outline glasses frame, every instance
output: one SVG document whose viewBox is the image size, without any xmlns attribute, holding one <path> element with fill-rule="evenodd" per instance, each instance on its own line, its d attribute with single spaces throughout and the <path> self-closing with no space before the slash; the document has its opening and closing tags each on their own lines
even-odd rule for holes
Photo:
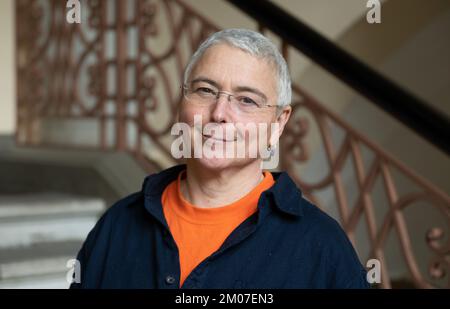
<svg viewBox="0 0 450 309">
<path fill-rule="evenodd" d="M 215 102 L 216 104 L 222 94 L 225 94 L 229 97 L 227 97 L 227 101 L 231 103 L 230 97 L 232 97 L 236 98 L 236 95 L 232 93 L 225 91 L 217 91 L 217 94 L 215 98 Z M 187 92 L 189 91 L 189 87 L 185 84 L 184 83 L 181 87 L 183 93 L 183 97 L 188 101 L 190 101 L 192 100 L 188 98 Z M 280 105 L 268 104 L 265 103 L 264 105 L 260 106 L 256 104 L 257 109 L 260 109 L 272 107 L 280 107 Z"/>
</svg>

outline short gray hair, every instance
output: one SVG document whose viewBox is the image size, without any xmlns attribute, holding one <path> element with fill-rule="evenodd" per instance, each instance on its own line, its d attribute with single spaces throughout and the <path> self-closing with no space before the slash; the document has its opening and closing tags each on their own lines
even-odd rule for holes
<svg viewBox="0 0 450 309">
<path fill-rule="evenodd" d="M 220 43 L 227 43 L 252 55 L 266 60 L 274 64 L 278 75 L 277 81 L 278 100 L 277 104 L 281 107 L 290 104 L 292 95 L 291 82 L 288 68 L 285 60 L 276 47 L 270 40 L 260 33 L 246 29 L 226 29 L 213 34 L 202 43 L 195 52 L 188 63 L 184 72 L 184 84 L 186 84 L 190 76 L 192 70 L 195 65 L 203 55 L 208 48 Z"/>
</svg>

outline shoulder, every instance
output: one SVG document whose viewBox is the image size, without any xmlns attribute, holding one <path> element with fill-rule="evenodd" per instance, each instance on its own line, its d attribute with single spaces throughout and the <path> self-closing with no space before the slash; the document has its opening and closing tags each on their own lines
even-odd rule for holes
<svg viewBox="0 0 450 309">
<path fill-rule="evenodd" d="M 302 209 L 302 224 L 307 226 L 306 227 L 312 230 L 317 237 L 322 237 L 325 239 L 347 241 L 347 237 L 339 222 L 338 222 L 333 218 L 318 207 L 305 198 L 303 196 L 299 202 L 299 205 Z"/>
<path fill-rule="evenodd" d="M 120 199 L 106 210 L 97 223 L 94 229 L 100 229 L 109 231 L 112 226 L 117 230 L 122 226 L 127 225 L 130 223 L 138 223 L 135 221 L 143 220 L 145 216 L 143 215 L 146 211 L 145 205 L 146 201 L 150 201 L 154 204 L 155 201 L 161 198 L 162 193 L 165 188 L 172 180 L 176 178 L 178 174 L 184 167 L 182 164 L 147 176 L 143 181 L 141 190 L 128 195 Z"/>
<path fill-rule="evenodd" d="M 119 200 L 105 211 L 88 234 L 80 250 L 77 255 L 77 259 L 81 266 L 81 270 L 82 284 L 76 283 L 71 284 L 71 288 L 92 287 L 98 287 L 108 257 L 113 245 L 117 247 L 117 235 L 120 235 L 121 227 L 125 226 L 126 218 L 131 218 L 130 209 L 137 204 L 141 196 L 140 192 L 136 192 L 125 197 Z"/>
<path fill-rule="evenodd" d="M 303 209 L 303 216 L 299 225 L 303 225 L 303 230 L 310 237 L 306 237 L 316 246 L 318 253 L 325 262 L 326 272 L 328 273 L 329 287 L 348 288 L 364 288 L 369 287 L 365 279 L 366 275 L 366 271 L 361 262 L 353 245 L 349 239 L 345 231 L 337 221 L 318 207 L 302 197 L 301 206 Z"/>
<path fill-rule="evenodd" d="M 117 201 L 105 211 L 102 217 L 105 217 L 105 219 L 111 220 L 130 211 L 133 207 L 139 204 L 143 204 L 143 192 L 139 191 L 128 195 L 122 198 Z"/>
<path fill-rule="evenodd" d="M 318 245 L 326 244 L 330 246 L 335 246 L 339 244 L 350 245 L 347 236 L 337 221 L 318 207 L 306 199 L 302 191 L 293 180 L 285 171 L 280 173 L 273 173 L 276 183 L 269 191 L 273 196 L 276 207 L 283 212 L 291 215 L 299 220 L 290 220 L 297 230 L 296 232 L 306 236 L 310 239 L 316 240 Z"/>
<path fill-rule="evenodd" d="M 318 207 L 303 197 L 300 202 L 303 214 L 299 224 L 320 246 L 327 249 L 340 248 L 336 251 L 342 252 L 342 249 L 354 249 L 347 235 L 341 226 L 340 223 L 333 218 Z"/>
<path fill-rule="evenodd" d="M 96 243 L 101 239 L 105 241 L 110 238 L 110 234 L 114 229 L 121 225 L 121 220 L 122 222 L 128 218 L 126 217 L 131 217 L 132 208 L 136 205 L 141 204 L 140 200 L 142 200 L 142 196 L 141 192 L 136 192 L 119 200 L 107 209 L 103 213 L 98 220 L 95 225 L 89 233 L 84 243 L 88 246 L 91 244 Z"/>
</svg>

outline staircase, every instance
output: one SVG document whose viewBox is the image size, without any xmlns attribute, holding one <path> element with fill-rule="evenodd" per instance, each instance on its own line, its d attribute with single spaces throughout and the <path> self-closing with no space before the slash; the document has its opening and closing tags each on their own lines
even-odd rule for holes
<svg viewBox="0 0 450 309">
<path fill-rule="evenodd" d="M 0 288 L 68 288 L 66 276 L 69 269 L 66 265 L 69 259 L 74 259 L 87 235 L 106 208 L 122 197 L 138 190 L 146 173 L 126 154 L 89 151 L 76 151 L 65 149 L 41 149 L 33 147 L 17 147 L 12 137 L 0 135 Z"/>
<path fill-rule="evenodd" d="M 99 216 L 105 209 L 105 202 L 98 198 L 91 198 L 54 193 L 31 193 L 33 194 L 5 195 L 0 196 L 0 255 L 0 288 L 66 288 L 70 285 L 66 280 L 66 275 L 69 269 L 66 265 L 69 259 L 74 259 L 88 233 L 93 227 Z"/>
</svg>

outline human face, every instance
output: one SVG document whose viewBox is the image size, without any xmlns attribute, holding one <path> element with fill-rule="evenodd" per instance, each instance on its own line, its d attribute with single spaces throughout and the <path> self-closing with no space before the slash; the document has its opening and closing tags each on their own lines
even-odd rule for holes
<svg viewBox="0 0 450 309">
<path fill-rule="evenodd" d="M 195 65 L 188 80 L 188 84 L 198 80 L 202 85 L 214 87 L 215 89 L 229 93 L 245 92 L 264 97 L 267 104 L 274 106 L 277 102 L 277 88 L 276 75 L 273 65 L 262 59 L 253 56 L 235 47 L 222 43 L 209 48 Z M 263 107 L 252 113 L 241 113 L 231 106 L 227 95 L 221 95 L 215 104 L 204 106 L 199 105 L 185 99 L 181 102 L 179 113 L 179 120 L 194 128 L 194 116 L 201 116 L 203 127 L 207 125 L 220 129 L 224 132 L 228 130 L 234 131 L 231 138 L 226 137 L 216 140 L 210 137 L 216 133 L 208 134 L 200 133 L 205 143 L 214 143 L 213 147 L 219 145 L 225 151 L 225 147 L 238 147 L 237 138 L 241 132 L 247 148 L 258 144 L 258 138 L 239 131 L 234 125 L 239 123 L 245 126 L 253 123 L 256 127 L 260 124 L 265 124 L 269 130 L 272 123 L 278 123 L 280 128 L 275 134 L 277 139 L 281 133 L 290 114 L 290 107 L 286 107 L 282 112 L 277 114 L 277 109 L 273 107 Z M 262 160 L 257 157 L 250 158 L 247 154 L 245 158 L 229 158 L 224 156 L 220 158 L 216 157 L 210 158 L 205 157 L 188 159 L 195 160 L 205 168 L 216 169 L 223 169 L 229 167 L 237 167 L 253 163 Z M 268 141 L 275 136 L 266 133 Z"/>
</svg>

